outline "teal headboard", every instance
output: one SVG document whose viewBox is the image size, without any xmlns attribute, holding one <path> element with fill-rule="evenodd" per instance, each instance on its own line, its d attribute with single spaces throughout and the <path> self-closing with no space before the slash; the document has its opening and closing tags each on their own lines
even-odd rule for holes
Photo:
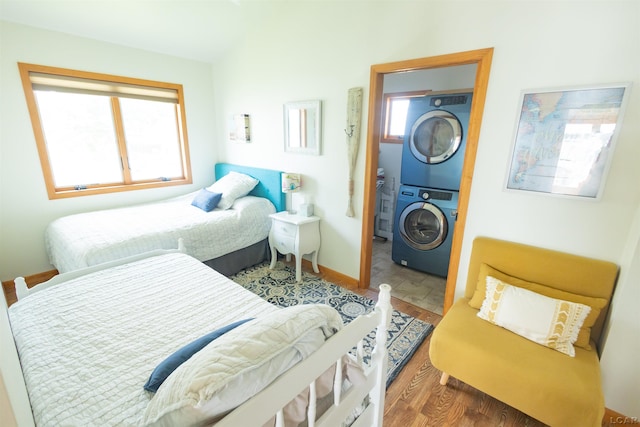
<svg viewBox="0 0 640 427">
<path fill-rule="evenodd" d="M 281 190 L 281 171 L 224 163 L 217 163 L 215 166 L 215 179 L 217 180 L 232 171 L 246 174 L 260 181 L 258 185 L 250 192 L 250 195 L 267 198 L 274 204 L 277 212 L 286 210 L 286 195 Z"/>
</svg>

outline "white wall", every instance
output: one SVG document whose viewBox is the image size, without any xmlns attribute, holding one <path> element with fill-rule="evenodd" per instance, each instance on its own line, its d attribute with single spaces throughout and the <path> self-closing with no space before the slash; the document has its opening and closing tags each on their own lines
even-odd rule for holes
<svg viewBox="0 0 640 427">
<path fill-rule="evenodd" d="M 226 116 L 237 111 L 251 114 L 254 142 L 242 146 L 223 142 L 221 156 L 229 161 L 284 169 L 303 173 L 306 191 L 313 196 L 318 214 L 322 217 L 322 246 L 319 258 L 320 264 L 353 277 L 358 277 L 364 173 L 364 143 L 360 148 L 356 180 L 356 218 L 345 217 L 348 172 L 344 132 L 347 89 L 358 86 L 368 89 L 370 65 L 490 47 L 495 48 L 475 171 L 456 294 L 462 293 L 472 240 L 479 235 L 492 236 L 622 263 L 627 257 L 627 236 L 640 195 L 640 169 L 635 164 L 640 156 L 638 120 L 640 73 L 638 50 L 640 4 L 636 2 L 426 2 L 345 2 L 337 3 L 287 2 L 259 15 L 250 34 L 226 58 L 213 66 L 216 84 L 217 140 L 226 139 L 221 127 Z M 504 192 L 503 185 L 511 148 L 520 92 L 525 89 L 622 82 L 633 81 L 634 87 L 602 200 L 595 202 Z M 640 326 L 636 323 L 618 330 L 615 321 L 626 323 L 626 315 L 613 310 L 611 336 L 604 355 L 614 353 L 627 362 L 622 370 L 611 364 L 603 365 L 608 407 L 628 415 L 640 416 L 640 408 L 629 403 L 640 401 L 640 370 L 623 341 L 637 339 Z M 320 99 L 324 102 L 323 154 L 317 158 L 283 153 L 282 104 L 290 100 Z M 626 284 L 619 286 L 616 300 L 638 301 L 639 285 L 633 276 L 623 276 Z M 632 393 L 623 400 L 614 390 Z"/>
<path fill-rule="evenodd" d="M 211 65 L 123 47 L 0 21 L 0 118 L 0 279 L 5 280 L 51 270 L 44 248 L 43 235 L 46 225 L 55 218 L 77 212 L 143 202 L 189 192 L 213 182 L 213 166 L 216 160 L 214 137 L 214 110 Z M 187 127 L 194 185 L 171 187 L 75 198 L 52 200 L 48 199 L 17 66 L 17 61 L 183 84 L 187 118 Z"/>
<path fill-rule="evenodd" d="M 602 365 L 607 407 L 630 416 L 640 416 L 640 368 L 628 343 L 638 339 L 640 328 L 631 303 L 640 301 L 638 233 L 629 235 L 640 200 L 640 169 L 635 165 L 640 155 L 639 103 L 640 57 L 636 54 L 640 37 L 640 4 L 634 1 L 586 2 L 452 2 L 384 1 L 376 2 L 273 2 L 270 9 L 256 10 L 252 30 L 227 57 L 211 66 L 6 23 L 0 23 L 0 123 L 0 274 L 3 280 L 49 269 L 42 244 L 42 232 L 50 219 L 72 212 L 154 199 L 181 189 L 144 191 L 52 201 L 47 198 L 15 61 L 22 61 L 174 82 L 185 84 L 188 127 L 195 189 L 209 182 L 211 166 L 219 159 L 249 165 L 274 168 L 303 173 L 306 192 L 312 196 L 318 214 L 323 218 L 320 264 L 352 277 L 358 277 L 365 154 L 362 143 L 356 171 L 355 218 L 345 217 L 347 197 L 346 116 L 347 89 L 365 87 L 362 142 L 365 138 L 370 65 L 490 47 L 495 48 L 462 253 L 458 292 L 465 280 L 471 242 L 476 235 L 487 235 L 614 261 L 624 269 L 614 301 Z M 632 81 L 634 86 L 602 201 L 590 202 L 503 192 L 503 186 L 521 89 Z M 323 155 L 316 157 L 283 152 L 282 105 L 289 100 L 323 100 Z M 252 143 L 235 145 L 226 141 L 228 115 L 239 112 L 251 114 Z"/>
<path fill-rule="evenodd" d="M 612 303 L 612 317 L 605 334 L 604 352 L 601 357 L 601 364 L 603 376 L 604 391 L 608 402 L 615 402 L 615 407 L 623 414 L 638 417 L 639 413 L 640 379 L 638 373 L 637 355 L 640 354 L 640 335 L 638 331 L 640 323 L 640 311 L 637 306 L 640 296 L 640 204 L 636 211 L 633 223 L 629 230 L 629 236 L 623 258 L 620 262 L 621 268 L 621 274 Z M 629 378 L 624 377 L 629 374 Z"/>
</svg>

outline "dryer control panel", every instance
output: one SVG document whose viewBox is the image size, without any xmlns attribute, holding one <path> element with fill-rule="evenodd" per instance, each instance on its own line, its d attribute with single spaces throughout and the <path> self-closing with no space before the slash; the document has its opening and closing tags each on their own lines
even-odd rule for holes
<svg viewBox="0 0 640 427">
<path fill-rule="evenodd" d="M 434 200 L 452 200 L 452 193 L 443 191 L 423 189 L 419 189 L 419 197 L 425 200 L 433 199 Z"/>
<path fill-rule="evenodd" d="M 433 106 L 438 107 L 450 105 L 466 104 L 468 96 L 466 95 L 456 95 L 452 96 L 434 97 L 430 100 L 430 105 Z"/>
</svg>

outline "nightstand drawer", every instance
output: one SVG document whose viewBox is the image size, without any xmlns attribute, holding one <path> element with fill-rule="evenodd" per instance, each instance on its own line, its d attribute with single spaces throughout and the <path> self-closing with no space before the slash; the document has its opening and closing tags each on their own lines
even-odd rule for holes
<svg viewBox="0 0 640 427">
<path fill-rule="evenodd" d="M 273 243 L 276 249 L 283 254 L 295 252 L 295 236 L 290 236 L 279 234 L 275 234 L 273 237 Z"/>
<path fill-rule="evenodd" d="M 295 237 L 297 233 L 297 229 L 298 229 L 297 225 L 285 222 L 279 221 L 274 221 L 272 226 L 274 230 L 273 230 L 276 236 L 288 236 Z"/>
</svg>

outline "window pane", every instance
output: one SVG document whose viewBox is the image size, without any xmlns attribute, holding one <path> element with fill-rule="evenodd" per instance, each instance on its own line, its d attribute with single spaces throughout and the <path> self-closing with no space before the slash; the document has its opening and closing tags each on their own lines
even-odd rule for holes
<svg viewBox="0 0 640 427">
<path fill-rule="evenodd" d="M 102 96 L 44 91 L 34 91 L 38 105 L 43 130 L 54 182 L 56 188 L 81 185 L 122 182 L 122 168 L 115 135 L 110 101 L 108 97 Z"/>
<path fill-rule="evenodd" d="M 171 103 L 125 98 L 120 98 L 120 102 L 131 176 L 133 181 L 162 178 L 175 178 L 183 176 L 177 120 L 176 105 Z"/>
<path fill-rule="evenodd" d="M 405 132 L 406 121 L 409 104 L 409 100 L 407 97 L 403 99 L 396 99 L 392 100 L 390 110 L 390 124 L 389 135 L 398 136 L 403 136 Z"/>
</svg>

